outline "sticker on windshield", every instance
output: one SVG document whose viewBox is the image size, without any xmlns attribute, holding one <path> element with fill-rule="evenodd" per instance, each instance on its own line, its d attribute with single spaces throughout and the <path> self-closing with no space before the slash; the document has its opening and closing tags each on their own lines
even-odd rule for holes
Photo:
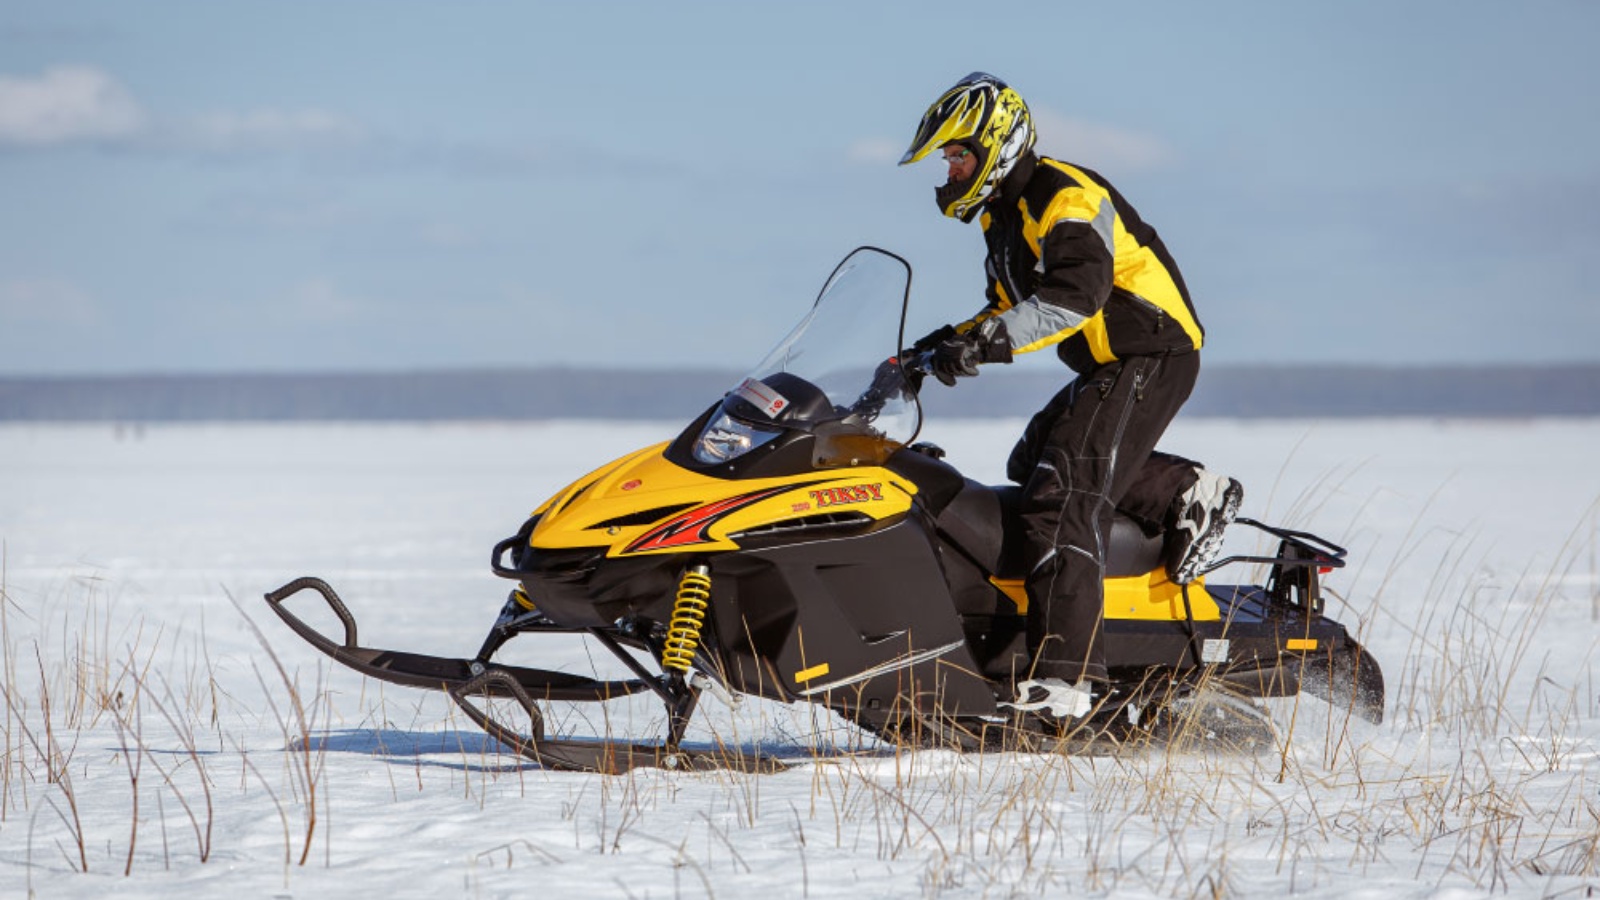
<svg viewBox="0 0 1600 900">
<path fill-rule="evenodd" d="M 787 399 L 767 385 L 752 378 L 747 378 L 735 389 L 735 394 L 763 411 L 769 418 L 775 418 L 790 404 Z"/>
</svg>

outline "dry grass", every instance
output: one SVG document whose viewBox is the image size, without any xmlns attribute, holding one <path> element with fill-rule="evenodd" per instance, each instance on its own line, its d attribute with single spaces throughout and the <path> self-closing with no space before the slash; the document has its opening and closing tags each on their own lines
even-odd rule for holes
<svg viewBox="0 0 1600 900">
<path fill-rule="evenodd" d="M 37 853 L 54 851 L 81 873 L 101 872 L 114 856 L 119 875 L 132 876 L 139 865 L 169 870 L 192 859 L 173 838 L 169 825 L 186 823 L 193 840 L 192 863 L 212 862 L 217 808 L 213 762 L 228 745 L 271 796 L 286 824 L 292 807 L 306 823 L 298 862 L 305 864 L 317 820 L 317 790 L 322 754 L 290 752 L 289 778 L 275 782 L 263 776 L 238 738 L 224 729 L 223 695 L 202 634 L 197 654 L 186 662 L 162 646 L 161 635 L 149 633 L 142 617 L 121 618 L 93 578 L 81 582 L 87 598 L 73 605 L 44 604 L 61 612 L 54 622 L 23 612 L 7 593 L 0 575 L 0 636 L 4 649 L 4 705 L 3 763 L 0 767 L 0 823 L 22 814 L 28 821 L 26 849 L 30 881 Z M 267 706 L 287 695 L 288 712 L 272 707 L 287 745 L 305 746 L 319 724 L 294 683 L 268 646 L 265 657 L 273 662 L 283 684 L 262 692 Z M 98 786 L 92 798 L 80 791 L 77 777 L 92 777 L 104 760 L 86 760 L 85 739 L 109 734 L 113 739 L 112 767 L 124 773 L 128 790 L 120 803 Z M 152 804 L 160 851 L 146 850 L 141 826 L 150 822 Z M 27 618 L 32 638 L 19 641 L 14 618 Z M 104 830 L 106 821 L 123 821 L 117 834 L 91 832 L 92 822 Z M 109 804 L 121 810 L 115 817 L 103 814 Z M 61 626 L 57 638 L 50 637 L 53 624 Z M 85 815 L 86 805 L 95 806 L 95 816 Z"/>
<path fill-rule="evenodd" d="M 737 897 L 742 883 L 768 875 L 751 859 L 782 846 L 793 894 L 809 897 L 840 861 L 875 863 L 926 897 L 1128 892 L 1195 898 L 1320 890 L 1362 876 L 1497 891 L 1535 883 L 1553 896 L 1600 885 L 1600 805 L 1592 789 L 1597 707 L 1591 654 L 1578 666 L 1554 667 L 1547 644 L 1576 601 L 1600 609 L 1592 588 L 1576 599 L 1567 585 L 1596 583 L 1593 522 L 1578 529 L 1554 565 L 1501 576 L 1475 569 L 1479 537 L 1460 533 L 1429 562 L 1428 535 L 1415 530 L 1395 546 L 1368 605 L 1352 610 L 1365 633 L 1404 634 L 1405 652 L 1383 659 L 1391 679 L 1387 725 L 1370 727 L 1315 700 L 1271 702 L 1282 740 L 1266 753 L 1214 752 L 1201 739 L 1181 739 L 1112 756 L 967 754 L 876 745 L 817 709 L 748 704 L 716 737 L 737 748 L 753 735 L 794 745 L 795 770 L 776 776 L 636 771 L 613 777 L 538 774 L 525 762 L 479 742 L 456 751 L 441 800 L 466 796 L 499 823 L 494 842 L 471 858 L 468 882 L 501 868 L 562 864 L 547 823 L 532 837 L 519 824 L 522 805 L 545 803 L 553 784 L 570 791 L 548 818 L 569 831 L 570 854 L 655 854 L 672 871 L 670 890 Z M 0 825 L 21 824 L 31 863 L 47 855 L 77 871 L 126 875 L 210 865 L 217 857 L 218 767 L 238 766 L 236 795 L 260 790 L 278 815 L 285 885 L 322 839 L 326 865 L 340 849 L 328 822 L 342 795 L 334 793 L 326 739 L 336 720 L 321 665 L 309 682 L 286 666 L 260 631 L 255 696 L 228 697 L 203 646 L 177 648 L 137 617 L 123 618 L 95 580 L 76 583 L 75 614 L 48 621 L 11 601 L 0 564 L 0 637 L 5 649 Z M 83 757 L 85 735 L 112 733 L 123 789 L 85 798 L 78 779 L 93 763 Z M 659 724 L 635 713 L 593 709 L 546 717 L 557 726 L 639 735 Z M 465 723 L 362 695 L 366 721 L 410 716 L 412 729 L 461 728 Z M 389 764 L 389 795 L 430 794 L 439 783 L 419 752 L 409 770 Z M 282 743 L 254 750 L 240 710 L 268 710 Z M 1431 568 L 1428 597 L 1392 602 L 1403 569 Z"/>
</svg>

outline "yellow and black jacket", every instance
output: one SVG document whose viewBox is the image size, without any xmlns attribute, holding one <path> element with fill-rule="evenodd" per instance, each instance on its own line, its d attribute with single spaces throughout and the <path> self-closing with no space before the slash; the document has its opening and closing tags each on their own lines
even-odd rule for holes
<svg viewBox="0 0 1600 900">
<path fill-rule="evenodd" d="M 1062 360 L 1081 373 L 1121 358 L 1189 352 L 1201 348 L 1204 334 L 1177 266 L 1157 234 L 1104 178 L 1089 170 L 1059 161 L 1030 155 L 1021 160 L 986 205 L 981 220 L 987 246 L 988 306 L 958 331 L 998 314 L 1004 322 L 1015 354 L 1055 345 Z"/>
</svg>

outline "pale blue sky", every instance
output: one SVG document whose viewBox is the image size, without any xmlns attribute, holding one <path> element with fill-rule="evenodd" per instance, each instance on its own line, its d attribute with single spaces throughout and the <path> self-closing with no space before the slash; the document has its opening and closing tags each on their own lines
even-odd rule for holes
<svg viewBox="0 0 1600 900">
<path fill-rule="evenodd" d="M 1592 275 L 1600 248 L 1600 68 L 1592 60 L 1600 3 L 1408 2 L 808 3 L 30 2 L 0 0 L 0 374 L 383 369 L 549 365 L 742 367 L 757 360 L 800 316 L 836 259 L 860 243 L 898 250 L 916 267 L 911 328 L 919 332 L 981 306 L 981 232 L 937 214 L 934 168 L 894 166 L 927 103 L 966 72 L 981 68 L 1009 80 L 1033 106 L 1045 150 L 1108 175 L 1164 236 L 1183 269 L 1209 332 L 1209 362 L 1600 362 L 1600 293 Z"/>
</svg>

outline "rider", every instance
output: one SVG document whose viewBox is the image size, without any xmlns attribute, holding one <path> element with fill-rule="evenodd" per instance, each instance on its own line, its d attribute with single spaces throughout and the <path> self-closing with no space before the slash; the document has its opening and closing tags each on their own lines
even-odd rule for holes
<svg viewBox="0 0 1600 900">
<path fill-rule="evenodd" d="M 1100 631 L 1107 546 L 1114 509 L 1121 509 L 1149 531 L 1168 529 L 1168 574 L 1180 584 L 1191 580 L 1220 549 L 1223 530 L 1236 514 L 1243 493 L 1239 483 L 1153 448 L 1195 385 L 1204 333 L 1176 264 L 1155 232 L 1102 176 L 1082 167 L 1034 154 L 1034 126 L 1022 97 L 998 78 L 978 71 L 942 94 L 924 114 L 902 166 L 941 153 L 949 178 L 935 193 L 941 212 L 965 223 L 979 217 L 987 248 L 987 305 L 969 321 L 937 330 L 914 345 L 915 352 L 931 351 L 933 373 L 949 386 L 960 376 L 976 376 L 981 363 L 1010 362 L 1013 355 L 1052 346 L 1077 377 L 1032 418 L 1008 463 L 1007 476 L 1020 483 L 1029 555 L 1027 637 L 1033 665 L 1014 706 L 1078 717 L 1090 710 L 1094 683 L 1107 680 Z"/>
</svg>

